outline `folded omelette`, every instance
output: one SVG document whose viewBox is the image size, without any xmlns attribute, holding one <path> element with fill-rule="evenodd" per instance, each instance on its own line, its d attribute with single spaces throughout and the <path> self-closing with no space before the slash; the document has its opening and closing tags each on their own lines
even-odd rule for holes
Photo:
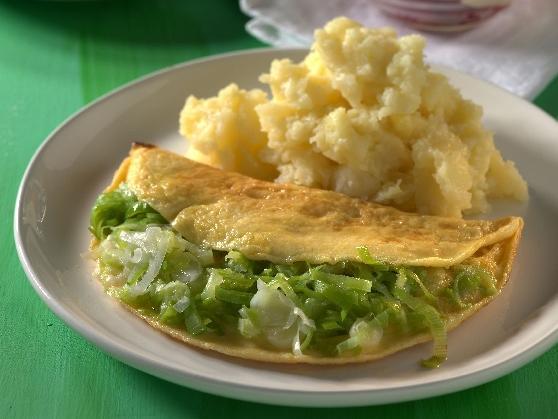
<svg viewBox="0 0 558 419">
<path fill-rule="evenodd" d="M 433 355 L 422 364 L 435 368 L 447 357 L 447 332 L 488 303 L 502 290 L 509 276 L 523 224 L 522 218 L 508 217 L 492 221 L 466 220 L 411 214 L 328 191 L 262 181 L 203 165 L 156 147 L 136 144 L 115 174 L 113 182 L 97 200 L 91 214 L 92 254 L 97 263 L 96 274 L 109 294 L 154 327 L 190 345 L 245 359 L 284 363 L 336 364 L 374 360 L 424 341 L 433 340 Z"/>
</svg>

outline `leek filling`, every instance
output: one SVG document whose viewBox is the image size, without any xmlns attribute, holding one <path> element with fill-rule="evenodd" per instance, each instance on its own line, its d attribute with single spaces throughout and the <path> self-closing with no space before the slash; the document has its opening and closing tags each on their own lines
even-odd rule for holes
<svg viewBox="0 0 558 419">
<path fill-rule="evenodd" d="M 373 258 L 365 247 L 355 249 L 360 261 L 317 265 L 301 262 L 282 264 L 250 259 L 238 251 L 223 252 L 201 247 L 187 241 L 171 227 L 163 217 L 146 203 L 140 202 L 124 183 L 116 190 L 102 194 L 97 200 L 91 213 L 90 230 L 99 241 L 92 254 L 97 261 L 97 274 L 111 295 L 173 327 L 182 328 L 192 335 L 235 335 L 250 339 L 262 347 L 292 352 L 296 355 L 349 356 L 387 346 L 393 342 L 427 332 L 434 338 L 433 357 L 423 361 L 424 366 L 436 367 L 447 358 L 447 340 L 444 316 L 453 312 L 460 312 L 496 292 L 495 277 L 479 266 L 464 264 L 445 269 L 390 265 Z"/>
</svg>

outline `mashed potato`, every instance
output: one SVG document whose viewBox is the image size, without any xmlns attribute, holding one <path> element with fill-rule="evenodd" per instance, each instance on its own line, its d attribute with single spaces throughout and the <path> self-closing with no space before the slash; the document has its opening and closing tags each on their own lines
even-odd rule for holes
<svg viewBox="0 0 558 419">
<path fill-rule="evenodd" d="M 259 121 L 255 110 L 256 106 L 267 102 L 266 92 L 256 89 L 248 91 L 240 89 L 234 83 L 220 91 L 217 97 L 201 100 L 191 96 L 187 100 L 180 116 L 180 133 L 190 139 L 191 143 L 187 153 L 189 158 L 227 170 L 241 172 L 253 177 L 270 180 L 277 176 L 277 169 L 272 165 L 262 160 L 260 155 L 263 149 L 267 148 L 267 136 L 261 130 Z"/>
<path fill-rule="evenodd" d="M 309 54 L 302 63 L 276 59 L 268 72 L 259 79 L 270 87 L 271 99 L 261 90 L 244 91 L 233 85 L 222 90 L 217 97 L 204 100 L 189 97 L 180 117 L 181 133 L 190 140 L 189 156 L 224 169 L 235 170 L 255 177 L 327 189 L 421 213 L 459 217 L 464 213 L 486 212 L 489 208 L 487 197 L 527 199 L 527 185 L 511 162 L 504 161 L 493 143 L 492 135 L 481 123 L 483 109 L 462 97 L 443 75 L 431 71 L 423 61 L 424 39 L 416 34 L 399 38 L 392 29 L 368 29 L 347 18 L 337 18 L 315 32 L 315 41 Z"/>
</svg>

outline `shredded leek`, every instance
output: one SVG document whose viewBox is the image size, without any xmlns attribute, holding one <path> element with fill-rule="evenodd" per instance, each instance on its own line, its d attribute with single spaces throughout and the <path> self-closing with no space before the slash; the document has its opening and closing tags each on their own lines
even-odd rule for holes
<svg viewBox="0 0 558 419">
<path fill-rule="evenodd" d="M 405 287 L 407 282 L 408 277 L 405 269 L 401 269 L 398 274 L 398 278 L 393 290 L 394 296 L 407 306 L 417 314 L 422 317 L 430 330 L 433 338 L 434 344 L 433 354 L 430 358 L 423 361 L 423 365 L 431 368 L 439 366 L 447 357 L 447 334 L 445 325 L 438 311 L 432 306 L 420 299 L 409 294 Z"/>
<path fill-rule="evenodd" d="M 147 226 L 153 224 L 168 224 L 165 219 L 145 202 L 140 202 L 124 183 L 119 188 L 113 191 L 101 194 L 95 203 L 90 216 L 90 231 L 99 240 L 105 239 L 109 234 L 117 228 L 130 231 L 142 230 Z"/>
<path fill-rule="evenodd" d="M 374 258 L 365 246 L 356 249 L 360 262 L 312 265 L 305 262 L 282 264 L 251 260 L 238 251 L 219 252 L 188 242 L 170 227 L 164 218 L 148 205 L 138 200 L 125 185 L 118 189 L 101 195 L 97 200 L 91 214 L 90 231 L 101 241 L 93 254 L 98 261 L 99 276 L 110 286 L 118 289 L 117 296 L 127 303 L 155 313 L 161 321 L 183 329 L 194 335 L 209 333 L 237 333 L 247 338 L 283 349 L 290 349 L 296 356 L 307 352 L 344 356 L 388 344 L 392 339 L 430 331 L 434 341 L 433 356 L 422 363 L 428 367 L 437 367 L 447 357 L 447 333 L 439 302 L 449 297 L 459 307 L 465 307 L 497 291 L 494 277 L 481 267 L 461 265 L 452 269 L 453 283 L 440 290 L 433 291 L 429 286 L 427 269 L 391 265 Z"/>
</svg>

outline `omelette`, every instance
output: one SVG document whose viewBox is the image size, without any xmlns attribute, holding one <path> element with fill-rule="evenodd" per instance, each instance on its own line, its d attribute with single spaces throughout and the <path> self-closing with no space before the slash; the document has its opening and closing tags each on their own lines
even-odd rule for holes
<svg viewBox="0 0 558 419">
<path fill-rule="evenodd" d="M 90 229 L 93 236 L 91 253 L 96 262 L 95 276 L 102 282 L 108 294 L 157 329 L 192 346 L 250 360 L 285 363 L 333 364 L 372 361 L 425 341 L 433 340 L 432 357 L 422 361 L 426 367 L 438 367 L 447 357 L 447 333 L 498 295 L 508 280 L 523 226 L 522 218 L 508 217 L 496 220 L 467 220 L 412 214 L 333 192 L 286 184 L 276 184 L 213 168 L 150 145 L 135 144 L 117 171 L 111 184 L 98 198 L 91 212 Z"/>
</svg>

